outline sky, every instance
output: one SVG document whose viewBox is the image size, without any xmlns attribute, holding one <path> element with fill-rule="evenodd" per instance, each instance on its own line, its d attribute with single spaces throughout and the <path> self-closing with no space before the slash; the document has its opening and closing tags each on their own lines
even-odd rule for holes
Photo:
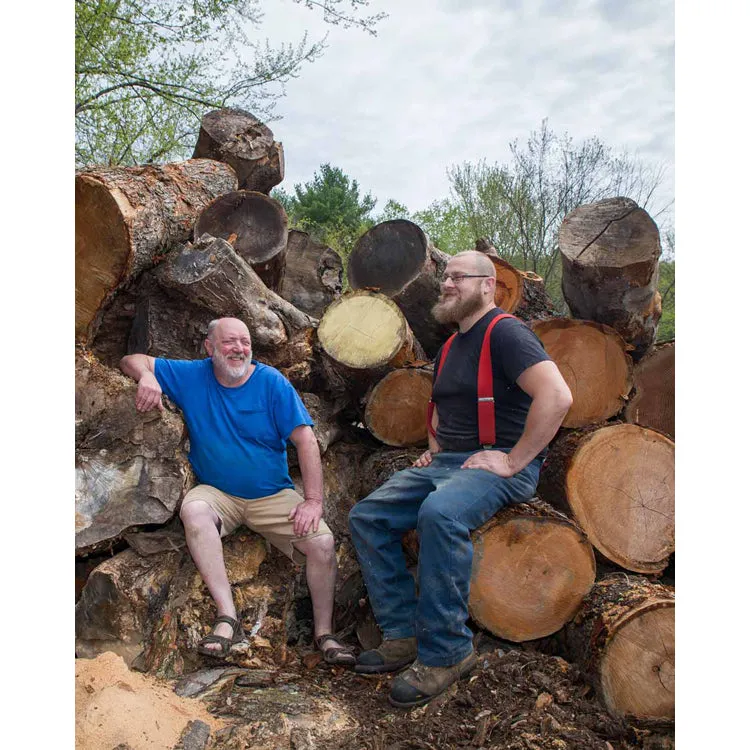
<svg viewBox="0 0 750 750">
<path fill-rule="evenodd" d="M 262 3 L 265 16 L 261 31 L 273 42 L 297 40 L 306 29 L 314 40 L 329 32 L 327 51 L 286 86 L 287 96 L 275 106 L 281 121 L 269 123 L 277 140 L 283 141 L 286 165 L 284 188 L 310 180 L 321 163 L 329 162 L 341 169 L 379 200 L 375 213 L 392 197 L 414 212 L 449 194 L 446 167 L 466 161 L 510 162 L 509 142 L 518 138 L 523 144 L 545 117 L 555 134 L 566 132 L 577 142 L 594 135 L 618 151 L 625 150 L 654 166 L 663 165 L 666 173 L 653 206 L 662 207 L 674 199 L 674 9 L 672 0 L 399 0 L 371 0 L 367 13 L 386 12 L 390 16 L 378 24 L 375 38 L 356 28 L 345 29 L 324 24 L 321 14 L 287 0 Z"/>
</svg>

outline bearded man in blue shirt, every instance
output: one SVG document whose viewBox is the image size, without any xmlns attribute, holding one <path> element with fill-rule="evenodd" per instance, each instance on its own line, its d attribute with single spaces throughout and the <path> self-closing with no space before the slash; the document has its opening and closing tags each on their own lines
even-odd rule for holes
<svg viewBox="0 0 750 750">
<path fill-rule="evenodd" d="M 333 636 L 332 612 L 337 568 L 333 535 L 323 519 L 323 481 L 320 455 L 309 414 L 291 384 L 278 370 L 252 359 L 252 343 L 248 327 L 238 318 L 223 318 L 210 322 L 204 346 L 210 358 L 192 361 L 155 358 L 142 354 L 127 355 L 120 361 L 121 370 L 139 383 L 134 403 L 139 412 L 163 408 L 162 392 L 181 408 L 190 438 L 189 460 L 200 483 L 191 489 L 182 500 L 180 517 L 184 525 L 188 549 L 216 605 L 218 614 L 212 633 L 201 640 L 197 650 L 206 656 L 225 657 L 233 644 L 244 639 L 225 568 L 221 539 L 242 523 L 265 538 L 296 563 L 306 565 L 306 576 L 313 606 L 315 642 L 329 664 L 354 665 L 354 654 Z M 297 495 L 289 474 L 286 453 L 287 441 L 291 441 L 297 450 L 305 497 Z"/>
</svg>

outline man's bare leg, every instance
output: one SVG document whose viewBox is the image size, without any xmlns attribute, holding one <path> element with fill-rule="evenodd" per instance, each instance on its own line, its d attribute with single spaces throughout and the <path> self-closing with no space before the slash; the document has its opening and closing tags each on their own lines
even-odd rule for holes
<svg viewBox="0 0 750 750">
<path fill-rule="evenodd" d="M 214 510 L 204 501 L 196 500 L 182 507 L 180 517 L 184 525 L 187 545 L 193 560 L 216 605 L 218 615 L 226 615 L 236 620 L 237 615 L 225 567 L 222 544 L 219 531 L 220 519 Z M 216 635 L 232 638 L 232 626 L 221 622 L 213 631 Z M 206 644 L 206 649 L 220 651 L 220 644 Z"/>
<path fill-rule="evenodd" d="M 329 533 L 312 538 L 294 542 L 295 547 L 306 556 L 306 578 L 311 597 L 313 607 L 314 629 L 315 638 L 326 633 L 333 633 L 333 611 L 335 584 L 337 571 L 334 538 Z M 320 646 L 324 649 L 337 645 L 333 641 L 327 640 Z"/>
</svg>

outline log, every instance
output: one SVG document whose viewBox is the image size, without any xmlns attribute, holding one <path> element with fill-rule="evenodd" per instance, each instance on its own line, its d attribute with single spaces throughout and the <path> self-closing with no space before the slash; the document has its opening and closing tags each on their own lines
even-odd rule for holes
<svg viewBox="0 0 750 750">
<path fill-rule="evenodd" d="M 531 502 L 506 507 L 471 535 L 474 547 L 469 604 L 470 616 L 477 624 L 499 637 L 516 643 L 544 637 L 558 630 L 573 617 L 595 581 L 596 565 L 593 551 L 582 530 L 572 521 L 546 504 L 536 500 Z"/>
<path fill-rule="evenodd" d="M 104 366 L 88 352 L 79 349 L 76 354 L 75 388 L 76 394 L 76 555 L 88 555 L 108 547 L 120 540 L 125 533 L 138 526 L 164 523 L 171 519 L 183 494 L 193 482 L 192 472 L 184 452 L 184 425 L 181 417 L 171 411 L 138 413 L 134 405 L 136 384 L 118 371 Z"/>
<path fill-rule="evenodd" d="M 432 371 L 420 368 L 401 368 L 390 372 L 370 389 L 365 398 L 364 423 L 372 435 L 386 445 L 399 447 L 427 445 L 426 412 L 432 389 Z"/>
<path fill-rule="evenodd" d="M 551 299 L 547 293 L 543 278 L 532 271 L 521 271 L 522 283 L 522 296 L 514 312 L 515 316 L 524 321 L 542 319 L 559 315 Z"/>
<path fill-rule="evenodd" d="M 530 325 L 559 369 L 572 393 L 573 403 L 562 424 L 566 428 L 576 428 L 606 420 L 620 412 L 633 386 L 632 361 L 624 341 L 614 329 L 594 322 L 557 318 L 540 321 L 532 321 Z"/>
<path fill-rule="evenodd" d="M 238 190 L 220 195 L 201 212 L 195 223 L 195 239 L 199 238 L 206 234 L 229 241 L 238 255 L 249 264 L 269 289 L 279 291 L 284 273 L 287 242 L 287 216 L 281 204 L 260 192 Z"/>
<path fill-rule="evenodd" d="M 673 341 L 658 344 L 647 352 L 634 367 L 634 380 L 635 392 L 625 408 L 624 417 L 627 422 L 658 430 L 675 439 L 675 345 Z"/>
<path fill-rule="evenodd" d="M 94 167 L 77 173 L 75 185 L 75 272 L 76 278 L 75 315 L 76 340 L 90 341 L 96 332 L 99 312 L 118 290 L 128 284 L 144 270 L 158 262 L 160 254 L 177 242 L 189 239 L 197 215 L 215 197 L 236 188 L 237 178 L 231 167 L 212 160 L 198 159 L 175 164 L 134 167 Z"/>
<path fill-rule="evenodd" d="M 613 327 L 634 348 L 633 357 L 638 360 L 655 341 L 657 325 L 661 316 L 661 297 L 658 291 L 658 261 L 661 251 L 658 228 L 649 214 L 630 199 L 618 197 L 580 206 L 565 217 L 559 231 L 559 244 L 562 263 L 562 291 L 573 317 L 596 321 Z"/>
<path fill-rule="evenodd" d="M 594 685 L 600 698 L 611 714 L 635 719 L 673 720 L 675 711 L 674 667 L 675 663 L 675 590 L 640 577 L 614 574 L 597 582 L 583 603 L 576 617 L 564 630 L 564 655 L 582 666 Z"/>
<path fill-rule="evenodd" d="M 291 229 L 288 234 L 286 253 L 286 267 L 279 294 L 300 310 L 316 318 L 320 318 L 328 306 L 341 295 L 343 267 L 342 261 L 338 253 L 325 245 L 315 242 L 308 233 Z"/>
<path fill-rule="evenodd" d="M 349 284 L 352 289 L 373 289 L 393 299 L 402 311 L 420 343 L 429 357 L 433 359 L 439 348 L 452 332 L 453 328 L 440 324 L 432 317 L 431 308 L 438 300 L 440 293 L 440 278 L 450 257 L 433 247 L 420 227 L 407 220 L 400 219 L 380 223 L 366 232 L 356 243 L 349 257 L 347 272 Z"/>
<path fill-rule="evenodd" d="M 553 443 L 543 466 L 537 491 L 542 499 L 559 508 L 576 520 L 594 547 L 608 560 L 628 570 L 642 573 L 657 574 L 664 570 L 674 549 L 675 523 L 674 519 L 675 453 L 674 441 L 656 431 L 629 424 L 615 423 L 571 432 Z"/>
<path fill-rule="evenodd" d="M 284 156 L 282 143 L 274 141 L 273 132 L 252 114 L 244 110 L 233 108 L 224 108 L 208 112 L 202 119 L 198 138 L 193 157 L 213 159 L 230 165 L 237 174 L 239 189 L 257 191 L 268 194 L 272 188 L 282 182 L 284 177 Z"/>
<path fill-rule="evenodd" d="M 309 376 L 312 353 L 313 332 L 316 321 L 267 288 L 254 271 L 233 249 L 226 241 L 205 235 L 197 243 L 177 247 L 157 269 L 156 276 L 160 284 L 168 289 L 176 291 L 194 304 L 211 311 L 213 317 L 232 316 L 243 320 L 250 331 L 254 347 L 265 356 L 264 360 L 283 371 L 287 368 L 302 368 Z M 296 379 L 303 380 L 302 374 L 297 372 Z"/>
</svg>

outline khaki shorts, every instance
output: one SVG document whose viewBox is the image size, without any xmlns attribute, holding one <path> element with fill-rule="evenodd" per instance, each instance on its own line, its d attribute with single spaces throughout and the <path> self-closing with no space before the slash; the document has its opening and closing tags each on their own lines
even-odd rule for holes
<svg viewBox="0 0 750 750">
<path fill-rule="evenodd" d="M 183 499 L 182 506 L 198 501 L 205 501 L 217 514 L 221 522 L 220 537 L 226 536 L 242 524 L 262 536 L 297 564 L 304 564 L 306 558 L 304 554 L 294 547 L 293 542 L 333 533 L 322 518 L 319 523 L 317 532 L 309 531 L 305 537 L 295 536 L 293 529 L 293 522 L 288 519 L 289 514 L 293 508 L 304 500 L 294 489 L 284 489 L 273 495 L 250 500 L 228 494 L 211 486 L 201 484 L 192 488 Z"/>
</svg>

